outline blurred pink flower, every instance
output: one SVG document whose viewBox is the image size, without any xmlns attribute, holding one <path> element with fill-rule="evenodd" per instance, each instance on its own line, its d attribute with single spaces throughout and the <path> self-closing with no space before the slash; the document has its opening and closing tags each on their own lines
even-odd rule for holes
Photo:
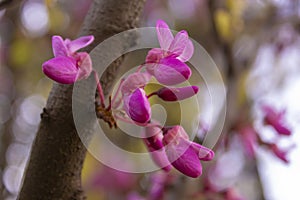
<svg viewBox="0 0 300 200">
<path fill-rule="evenodd" d="M 257 145 L 258 141 L 257 134 L 253 127 L 251 126 L 247 126 L 240 129 L 239 130 L 240 135 L 239 135 L 243 144 L 246 154 L 252 158 L 256 157 L 255 156 L 255 149 Z"/>
<path fill-rule="evenodd" d="M 162 20 L 158 20 L 156 26 L 157 34 L 159 42 L 161 48 L 154 48 L 149 51 L 146 60 L 146 68 L 147 72 L 154 76 L 160 83 L 167 85 L 174 85 L 183 82 L 188 79 L 191 75 L 191 70 L 184 62 L 188 61 L 192 57 L 194 50 L 193 44 L 192 43 L 188 36 L 188 33 L 184 30 L 180 31 L 174 38 L 167 24 Z"/>
<path fill-rule="evenodd" d="M 148 199 L 151 200 L 159 200 L 163 199 L 166 185 L 170 183 L 168 182 L 171 182 L 171 178 L 169 175 L 169 174 L 158 172 L 156 172 L 150 175 L 150 186 L 148 194 Z"/>
<path fill-rule="evenodd" d="M 54 58 L 51 59 L 43 63 L 42 67 L 43 73 L 53 80 L 63 84 L 71 84 L 78 80 L 84 79 L 88 77 L 92 71 L 92 62 L 89 54 L 85 52 L 81 52 L 77 53 L 78 50 L 87 46 L 93 42 L 94 38 L 93 36 L 84 36 L 72 41 L 68 39 L 64 40 L 59 36 L 52 36 L 52 43 Z"/>
<path fill-rule="evenodd" d="M 282 135 L 291 135 L 291 130 L 284 124 L 283 119 L 285 114 L 285 110 L 283 110 L 279 112 L 270 106 L 266 105 L 263 105 L 262 110 L 263 108 L 264 116 L 264 123 L 268 125 L 271 125 L 277 132 L 278 133 Z"/>
<path fill-rule="evenodd" d="M 292 146 L 288 149 L 284 150 L 280 149 L 275 143 L 270 143 L 272 144 L 268 144 L 268 145 L 270 149 L 276 156 L 278 158 L 284 162 L 287 163 L 289 163 L 289 161 L 287 157 L 287 155 L 291 148 L 295 147 L 293 146 Z"/>
<path fill-rule="evenodd" d="M 129 95 L 134 92 L 137 88 L 144 88 L 146 84 L 150 81 L 151 77 L 152 76 L 147 73 L 136 72 L 134 73 L 129 75 L 124 81 L 121 86 L 121 91 L 123 96 L 125 96 Z"/>
<path fill-rule="evenodd" d="M 99 189 L 100 188 L 104 190 L 113 191 L 117 191 L 121 192 L 123 191 L 127 191 L 133 188 L 135 185 L 137 181 L 137 176 L 134 174 L 124 172 L 116 170 L 106 166 L 103 166 L 92 178 L 90 182 L 90 187 L 95 189 Z"/>
<path fill-rule="evenodd" d="M 172 165 L 179 171 L 188 176 L 195 178 L 202 174 L 202 166 L 199 160 L 208 161 L 213 159 L 214 155 L 213 151 L 199 144 L 189 141 L 189 137 L 185 131 L 181 126 L 177 125 L 172 127 L 165 128 L 163 129 L 164 135 L 163 142 L 165 146 L 167 156 Z"/>
</svg>

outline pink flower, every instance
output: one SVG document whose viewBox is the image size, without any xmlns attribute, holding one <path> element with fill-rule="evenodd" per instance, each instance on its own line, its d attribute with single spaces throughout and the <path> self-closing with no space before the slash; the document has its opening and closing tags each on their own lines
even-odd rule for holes
<svg viewBox="0 0 300 200">
<path fill-rule="evenodd" d="M 202 174 L 202 166 L 199 160 L 209 161 L 213 159 L 214 155 L 213 151 L 199 144 L 189 141 L 189 137 L 185 131 L 181 126 L 177 125 L 172 127 L 163 129 L 164 135 L 163 142 L 165 146 L 167 156 L 172 165 L 179 171 L 188 176 L 195 178 Z"/>
<path fill-rule="evenodd" d="M 145 135 L 148 137 L 144 139 L 145 146 L 146 145 L 152 159 L 159 167 L 165 171 L 170 171 L 172 167 L 169 162 L 167 156 L 165 152 L 165 148 L 164 148 L 162 140 L 163 138 L 162 131 L 160 128 L 153 126 L 151 127 L 145 127 Z"/>
<path fill-rule="evenodd" d="M 43 72 L 51 79 L 63 84 L 71 84 L 78 80 L 84 79 L 88 77 L 92 71 L 92 64 L 91 59 L 88 53 L 82 52 L 77 53 L 76 51 L 87 46 L 93 42 L 94 38 L 93 36 L 84 36 L 72 41 L 68 39 L 64 40 L 59 36 L 52 36 L 52 43 L 54 58 L 51 59 L 43 63 L 42 68 Z"/>
<path fill-rule="evenodd" d="M 123 172 L 106 166 L 103 166 L 101 169 L 94 174 L 90 181 L 89 186 L 90 187 L 94 189 L 98 189 L 100 188 L 104 190 L 102 191 L 118 191 L 122 192 L 129 190 L 133 188 L 137 181 L 137 177 L 135 174 Z"/>
<path fill-rule="evenodd" d="M 143 124 L 144 124 L 148 123 L 151 117 L 151 109 L 150 104 L 144 90 L 140 88 L 137 88 L 132 94 L 123 97 L 124 99 L 124 109 L 127 114 L 130 118 L 136 122 Z"/>
<path fill-rule="evenodd" d="M 191 71 L 189 67 L 184 63 L 190 59 L 194 52 L 194 48 L 192 43 L 188 36 L 188 33 L 184 30 L 179 32 L 174 38 L 167 24 L 163 20 L 158 20 L 156 27 L 158 39 L 160 44 L 161 48 L 154 48 L 148 52 L 146 59 L 146 68 L 147 72 L 154 76 L 160 83 L 167 85 L 174 85 L 183 82 L 188 79 L 191 75 Z"/>
<path fill-rule="evenodd" d="M 156 172 L 156 173 L 151 174 L 150 179 L 150 185 L 148 197 L 149 200 L 159 200 L 164 199 L 165 188 L 170 181 L 171 183 L 169 175 L 165 173 L 160 172 Z"/>
<path fill-rule="evenodd" d="M 144 88 L 146 84 L 150 81 L 151 77 L 152 76 L 147 73 L 136 72 L 132 74 L 131 74 L 126 78 L 122 84 L 121 89 L 122 95 L 124 96 L 129 95 L 134 92 L 137 88 Z"/>
<path fill-rule="evenodd" d="M 264 114 L 264 120 L 265 124 L 270 125 L 280 134 L 283 135 L 291 135 L 291 130 L 283 123 L 283 119 L 285 112 L 284 110 L 279 112 L 278 112 L 273 108 L 267 105 L 265 105 L 262 107 Z"/>
<path fill-rule="evenodd" d="M 252 158 L 256 157 L 255 156 L 255 149 L 258 141 L 257 134 L 253 127 L 251 126 L 247 126 L 242 128 L 239 130 L 241 140 L 243 144 L 246 154 Z"/>
<path fill-rule="evenodd" d="M 172 88 L 164 87 L 159 90 L 158 89 L 157 96 L 160 98 L 166 101 L 174 101 L 183 100 L 187 98 L 191 97 L 197 93 L 199 89 L 197 86 L 188 86 L 186 87 Z"/>
<path fill-rule="evenodd" d="M 141 73 L 137 72 L 128 76 L 126 80 L 123 83 L 121 89 L 124 104 L 123 106 L 126 113 L 132 120 L 142 125 L 146 125 L 149 121 L 151 117 L 151 108 L 146 94 L 143 88 L 147 84 L 151 77 L 147 74 L 145 73 Z"/>
<path fill-rule="evenodd" d="M 269 147 L 271 150 L 276 156 L 278 158 L 284 162 L 287 163 L 289 163 L 289 161 L 287 157 L 287 155 L 289 151 L 290 150 L 285 150 L 285 151 L 279 148 L 276 144 L 272 143 L 273 144 L 269 144 Z"/>
</svg>

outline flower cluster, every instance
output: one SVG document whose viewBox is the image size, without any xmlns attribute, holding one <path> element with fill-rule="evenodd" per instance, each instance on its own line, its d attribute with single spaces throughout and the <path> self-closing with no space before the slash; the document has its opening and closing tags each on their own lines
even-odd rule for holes
<svg viewBox="0 0 300 200">
<path fill-rule="evenodd" d="M 190 59 L 194 51 L 192 42 L 190 40 L 186 31 L 181 31 L 174 37 L 166 23 L 159 20 L 156 27 L 158 39 L 161 48 L 155 48 L 149 51 L 144 65 L 139 67 L 138 71 L 130 75 L 120 84 L 123 101 L 123 106 L 127 116 L 137 124 L 145 127 L 145 133 L 146 137 L 144 141 L 149 151 L 152 158 L 156 164 L 166 171 L 170 171 L 172 166 L 184 174 L 191 177 L 199 177 L 202 173 L 202 167 L 200 161 L 208 161 L 213 159 L 214 155 L 213 151 L 199 144 L 190 141 L 188 135 L 181 126 L 163 127 L 156 123 L 151 122 L 151 113 L 150 104 L 148 100 L 151 96 L 156 95 L 164 101 L 177 101 L 185 99 L 195 95 L 198 91 L 198 86 L 176 87 L 171 86 L 184 82 L 189 79 L 191 75 L 191 69 L 184 63 Z M 147 95 L 144 88 L 150 80 L 152 76 L 160 83 L 167 86 Z M 146 72 L 141 72 L 142 67 L 146 68 Z M 113 107 L 116 107 L 113 102 Z"/>
<path fill-rule="evenodd" d="M 275 142 L 266 142 L 261 138 L 259 134 L 251 125 L 241 127 L 238 131 L 245 150 L 246 154 L 252 158 L 256 157 L 255 156 L 255 149 L 259 146 L 263 146 L 270 150 L 274 155 L 285 163 L 289 163 L 287 156 L 290 149 L 294 147 L 293 145 L 285 150 L 281 149 Z M 262 105 L 263 116 L 263 120 L 264 124 L 273 127 L 277 135 L 277 142 L 281 136 L 290 136 L 292 133 L 291 129 L 284 123 L 285 111 L 277 111 L 269 105 Z"/>
<path fill-rule="evenodd" d="M 172 166 L 184 174 L 191 177 L 199 177 L 202 173 L 202 167 L 200 161 L 208 161 L 213 159 L 214 155 L 213 151 L 197 143 L 190 141 L 188 135 L 182 127 L 178 125 L 169 127 L 165 127 L 151 120 L 151 107 L 148 99 L 154 95 L 165 101 L 180 101 L 191 97 L 198 93 L 198 86 L 175 87 L 175 85 L 182 83 L 189 79 L 192 73 L 186 62 L 192 57 L 194 50 L 193 44 L 186 31 L 180 31 L 174 36 L 166 23 L 162 20 L 158 20 L 156 28 L 160 48 L 154 48 L 149 51 L 145 59 L 145 63 L 140 66 L 137 71 L 131 74 L 121 81 L 116 92 L 110 100 L 109 106 L 105 109 L 104 97 L 97 73 L 95 71 L 95 77 L 97 84 L 97 89 L 100 99 L 100 105 L 96 109 L 98 117 L 104 119 L 111 127 L 116 125 L 115 120 L 119 120 L 145 127 L 145 136 L 144 141 L 155 163 L 166 171 L 171 170 Z M 93 36 L 85 36 L 72 41 L 68 39 L 64 40 L 59 36 L 54 36 L 52 39 L 54 57 L 43 64 L 43 72 L 50 78 L 62 84 L 71 84 L 79 80 L 87 78 L 93 70 L 91 60 L 88 53 L 76 51 L 90 44 L 93 40 Z M 147 95 L 144 89 L 149 82 L 154 77 L 163 87 L 156 91 Z"/>
<path fill-rule="evenodd" d="M 159 166 L 166 171 L 170 171 L 172 168 L 172 166 L 184 174 L 191 177 L 196 178 L 202 174 L 202 168 L 200 160 L 205 161 L 209 161 L 213 159 L 214 155 L 213 151 L 197 143 L 190 141 L 188 135 L 182 127 L 178 125 L 175 126 L 167 127 L 160 129 L 156 127 L 146 127 L 146 136 L 150 134 L 150 137 L 143 139 L 146 145 L 151 154 L 153 161 Z"/>
</svg>

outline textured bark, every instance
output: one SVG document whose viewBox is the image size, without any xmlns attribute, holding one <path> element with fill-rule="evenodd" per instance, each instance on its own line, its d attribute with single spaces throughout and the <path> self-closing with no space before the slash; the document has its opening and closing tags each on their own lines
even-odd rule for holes
<svg viewBox="0 0 300 200">
<path fill-rule="evenodd" d="M 41 115 L 42 119 L 33 145 L 31 154 L 24 178 L 22 187 L 18 199 L 23 200 L 48 200 L 60 199 L 64 200 L 73 199 L 85 199 L 81 186 L 81 172 L 86 152 L 86 148 L 83 145 L 76 131 L 73 119 L 72 110 L 72 93 L 73 85 L 68 85 L 54 84 L 48 99 L 46 107 Z M 90 51 L 98 44 L 105 39 L 119 32 L 135 27 L 137 24 L 139 16 L 143 8 L 144 0 L 94 0 L 86 18 L 82 29 L 79 35 L 87 35 L 91 34 L 95 36 L 95 42 L 84 50 Z M 111 65 L 100 81 L 104 84 L 104 91 L 107 95 L 122 59 L 119 59 Z M 86 129 L 85 134 L 91 134 L 91 130 Z"/>
</svg>

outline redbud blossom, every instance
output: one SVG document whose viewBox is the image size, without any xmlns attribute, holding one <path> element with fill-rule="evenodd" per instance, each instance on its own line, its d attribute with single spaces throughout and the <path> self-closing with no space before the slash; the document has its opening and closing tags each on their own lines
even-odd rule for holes
<svg viewBox="0 0 300 200">
<path fill-rule="evenodd" d="M 285 151 L 281 149 L 275 144 L 269 144 L 269 147 L 276 156 L 278 158 L 284 162 L 287 163 L 289 163 L 289 161 L 287 157 L 288 151 L 288 150 Z"/>
<path fill-rule="evenodd" d="M 59 36 L 52 36 L 52 43 L 54 58 L 51 59 L 43 63 L 42 69 L 45 74 L 51 79 L 63 84 L 71 84 L 78 80 L 84 79 L 88 77 L 92 71 L 92 62 L 90 57 L 88 53 L 82 52 L 77 53 L 76 51 L 89 45 L 94 40 L 94 36 L 84 36 L 72 41 L 68 39 L 64 40 Z"/>
<path fill-rule="evenodd" d="M 165 101 L 174 101 L 183 100 L 187 98 L 191 97 L 197 93 L 199 89 L 197 86 L 186 86 L 188 87 L 184 87 L 172 88 L 164 87 L 159 90 L 158 89 L 157 96 Z"/>
<path fill-rule="evenodd" d="M 139 123 L 144 124 L 148 123 L 151 117 L 151 109 L 150 104 L 144 90 L 140 88 L 137 88 L 134 92 L 128 95 L 123 96 L 124 102 L 124 109 L 128 116 L 134 121 Z"/>
<path fill-rule="evenodd" d="M 146 66 L 147 72 L 154 76 L 160 83 L 167 85 L 173 85 L 181 83 L 188 79 L 191 75 L 191 70 L 184 62 L 188 61 L 191 57 L 193 55 L 194 49 L 193 45 L 186 31 L 181 31 L 174 37 L 171 32 L 167 24 L 163 20 L 158 20 L 156 27 L 157 34 L 160 45 L 161 48 L 155 48 L 149 51 L 146 60 Z"/>
<path fill-rule="evenodd" d="M 153 126 L 151 127 L 145 127 L 145 135 L 151 137 L 144 138 L 144 142 L 146 145 L 152 159 L 159 167 L 165 171 L 170 171 L 172 167 L 169 162 L 167 156 L 165 152 L 165 148 L 164 148 L 162 140 L 163 138 L 162 131 L 160 128 Z"/>
<path fill-rule="evenodd" d="M 121 91 L 123 95 L 128 95 L 132 93 L 138 88 L 144 88 L 146 84 L 150 81 L 151 77 L 152 76 L 147 73 L 143 73 L 138 72 L 131 74 L 126 78 L 122 84 Z"/>
<path fill-rule="evenodd" d="M 207 161 L 212 160 L 214 156 L 214 152 L 211 150 L 199 144 L 189 141 L 189 137 L 185 131 L 182 127 L 177 125 L 170 128 L 164 128 L 164 135 L 163 142 L 165 146 L 167 156 L 172 165 L 179 171 L 188 176 L 195 178 L 202 174 L 202 166 L 199 160 Z"/>
<path fill-rule="evenodd" d="M 277 111 L 273 108 L 269 106 L 265 105 L 262 108 L 264 112 L 264 120 L 265 124 L 270 125 L 279 133 L 277 134 L 286 135 L 291 135 L 291 130 L 284 124 L 283 120 L 285 112 L 284 110 L 279 112 Z"/>
<path fill-rule="evenodd" d="M 257 134 L 253 127 L 251 126 L 247 126 L 242 128 L 239 130 L 241 140 L 243 144 L 245 151 L 246 154 L 252 158 L 256 157 L 255 156 L 255 149 L 257 145 L 258 141 Z"/>
<path fill-rule="evenodd" d="M 167 173 L 157 172 L 153 174 L 151 174 L 150 179 L 150 185 L 148 197 L 149 200 L 160 200 L 164 199 L 165 189 L 166 185 L 170 182 L 170 178 Z"/>
<path fill-rule="evenodd" d="M 95 173 L 88 184 L 90 188 L 97 189 L 101 188 L 107 191 L 126 191 L 134 187 L 135 183 L 136 185 L 137 178 L 134 174 L 121 171 L 105 166 L 103 166 L 100 170 Z"/>
</svg>

